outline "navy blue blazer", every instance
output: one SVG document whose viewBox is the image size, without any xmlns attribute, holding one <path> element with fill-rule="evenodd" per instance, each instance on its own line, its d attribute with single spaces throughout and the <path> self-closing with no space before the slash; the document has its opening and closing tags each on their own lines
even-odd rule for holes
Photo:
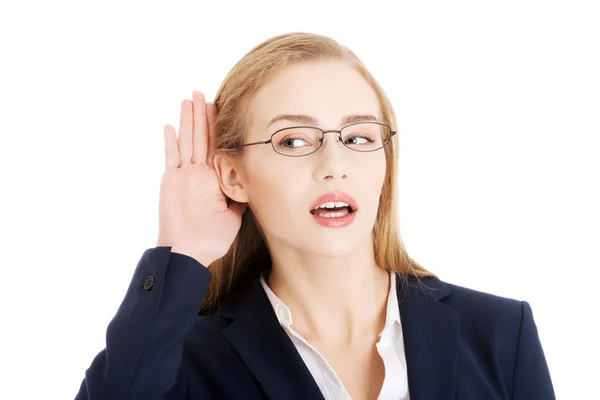
<svg viewBox="0 0 600 400">
<path fill-rule="evenodd" d="M 256 276 L 241 281 L 213 312 L 201 315 L 198 311 L 211 279 L 210 271 L 190 256 L 172 252 L 170 245 L 146 249 L 139 261 L 123 301 L 107 328 L 106 347 L 96 355 L 86 372 L 76 398 L 80 400 L 195 399 L 323 399 L 321 392 L 287 334 L 279 324 L 271 305 Z M 411 400 L 480 400 L 505 399 L 536 400 L 555 399 L 554 390 L 530 305 L 526 302 L 493 295 L 447 283 L 432 277 L 418 279 L 399 276 L 397 286 Z"/>
</svg>

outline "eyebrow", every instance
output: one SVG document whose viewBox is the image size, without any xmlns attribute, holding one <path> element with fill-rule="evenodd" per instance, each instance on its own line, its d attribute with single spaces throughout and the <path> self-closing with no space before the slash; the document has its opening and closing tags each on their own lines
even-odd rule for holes
<svg viewBox="0 0 600 400">
<path fill-rule="evenodd" d="M 285 120 L 288 121 L 302 124 L 315 126 L 319 124 L 316 118 L 312 116 L 301 114 L 280 114 L 271 119 L 267 125 L 267 129 L 271 125 L 276 122 Z M 340 121 L 340 125 L 347 125 L 358 122 L 364 122 L 368 121 L 379 122 L 378 118 L 373 115 L 369 114 L 357 114 L 355 115 L 348 115 L 343 117 Z"/>
</svg>

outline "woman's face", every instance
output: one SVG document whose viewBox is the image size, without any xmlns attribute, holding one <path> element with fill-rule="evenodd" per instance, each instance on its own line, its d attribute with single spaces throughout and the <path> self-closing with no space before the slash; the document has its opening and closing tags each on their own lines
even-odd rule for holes
<svg viewBox="0 0 600 400">
<path fill-rule="evenodd" d="M 314 153 L 301 157 L 286 157 L 275 152 L 270 144 L 246 147 L 243 159 L 243 191 L 245 199 L 260 223 L 270 247 L 279 246 L 290 246 L 297 250 L 331 257 L 340 256 L 351 252 L 366 240 L 372 240 L 371 234 L 376 217 L 380 195 L 385 176 L 386 163 L 384 149 L 361 153 L 349 149 L 337 142 L 335 133 L 327 133 L 322 147 Z M 342 118 L 352 115 L 374 115 L 380 123 L 380 106 L 375 92 L 354 68 L 340 61 L 320 61 L 294 65 L 283 70 L 256 93 L 252 100 L 249 111 L 251 128 L 246 137 L 245 143 L 269 140 L 272 133 L 282 128 L 300 125 L 315 126 L 325 130 L 343 128 Z M 354 198 L 358 206 L 354 220 L 351 224 L 343 227 L 326 227 L 316 222 L 310 211 L 313 204 L 320 196 L 330 192 L 345 192 Z M 314 123 L 281 120 L 270 124 L 271 119 L 282 114 L 306 115 L 315 119 Z"/>
</svg>

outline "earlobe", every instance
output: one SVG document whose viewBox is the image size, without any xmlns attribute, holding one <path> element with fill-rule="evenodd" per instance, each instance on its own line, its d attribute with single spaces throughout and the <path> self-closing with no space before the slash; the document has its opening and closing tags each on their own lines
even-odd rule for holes
<svg viewBox="0 0 600 400">
<path fill-rule="evenodd" d="M 238 179 L 241 175 L 238 166 L 230 158 L 225 155 L 219 155 L 215 154 L 213 160 L 214 167 L 221 190 L 228 198 L 240 203 L 246 203 L 248 202 L 245 188 L 242 181 Z"/>
</svg>

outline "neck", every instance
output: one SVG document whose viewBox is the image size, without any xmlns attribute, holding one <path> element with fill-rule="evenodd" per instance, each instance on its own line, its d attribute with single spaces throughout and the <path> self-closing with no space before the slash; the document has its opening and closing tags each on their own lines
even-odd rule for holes
<svg viewBox="0 0 600 400">
<path fill-rule="evenodd" d="M 302 254 L 292 251 L 271 252 L 273 262 L 272 269 L 267 281 L 271 289 L 291 310 L 293 321 L 293 328 L 312 343 L 334 343 L 338 345 L 352 345 L 365 342 L 365 337 L 376 338 L 385 324 L 386 307 L 390 281 L 388 272 L 375 264 L 372 241 L 368 240 L 354 252 L 337 257 L 324 256 L 316 254 Z"/>
</svg>

